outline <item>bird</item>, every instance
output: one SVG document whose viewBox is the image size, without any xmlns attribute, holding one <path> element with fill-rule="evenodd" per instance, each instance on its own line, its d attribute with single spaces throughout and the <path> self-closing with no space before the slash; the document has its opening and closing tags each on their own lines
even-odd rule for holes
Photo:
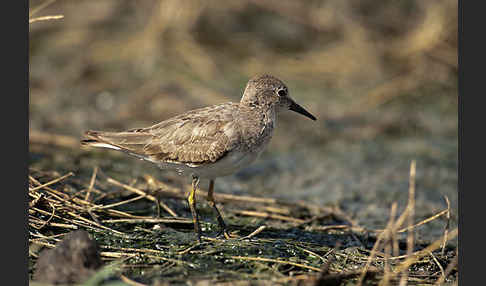
<svg viewBox="0 0 486 286">
<path fill-rule="evenodd" d="M 199 187 L 199 182 L 202 177 L 209 180 L 207 199 L 208 204 L 215 212 L 221 234 L 226 238 L 230 238 L 226 224 L 216 204 L 214 197 L 214 186 L 216 178 L 231 175 L 244 168 L 256 160 L 269 143 L 275 128 L 278 115 L 285 110 L 291 110 L 315 121 L 316 117 L 294 101 L 290 96 L 287 86 L 277 77 L 267 74 L 253 76 L 247 83 L 240 101 L 236 102 L 229 102 L 191 110 L 148 127 L 131 129 L 119 132 L 87 130 L 80 142 L 82 146 L 105 148 L 116 150 L 155 164 L 163 170 L 173 170 L 182 175 L 186 175 L 192 177 L 192 187 L 186 198 L 192 215 L 194 231 L 200 243 L 202 234 L 196 204 L 196 193 Z"/>
</svg>

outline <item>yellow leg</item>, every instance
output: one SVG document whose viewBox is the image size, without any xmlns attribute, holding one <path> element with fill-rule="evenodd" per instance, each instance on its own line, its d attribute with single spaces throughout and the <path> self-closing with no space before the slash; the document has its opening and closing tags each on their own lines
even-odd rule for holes
<svg viewBox="0 0 486 286">
<path fill-rule="evenodd" d="M 207 198 L 208 203 L 215 211 L 217 215 L 217 220 L 222 233 L 226 239 L 229 239 L 230 237 L 227 232 L 226 227 L 226 225 L 223 219 L 221 214 L 216 205 L 213 194 L 214 190 L 214 179 L 211 179 L 209 183 L 209 188 Z"/>
<path fill-rule="evenodd" d="M 196 208 L 196 199 L 195 195 L 198 187 L 199 182 L 199 178 L 195 176 L 193 176 L 192 183 L 192 189 L 187 199 L 192 214 L 194 226 L 194 229 L 197 236 L 198 241 L 201 242 L 201 230 L 200 228 L 198 214 Z"/>
</svg>

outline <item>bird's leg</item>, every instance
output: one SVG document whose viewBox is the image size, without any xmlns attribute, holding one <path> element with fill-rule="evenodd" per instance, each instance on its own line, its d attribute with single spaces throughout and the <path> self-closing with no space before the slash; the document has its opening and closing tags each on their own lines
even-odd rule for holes
<svg viewBox="0 0 486 286">
<path fill-rule="evenodd" d="M 214 209 L 217 215 L 217 219 L 220 229 L 220 234 L 223 234 L 226 239 L 229 239 L 230 237 L 227 232 L 226 225 L 223 219 L 221 214 L 216 205 L 213 194 L 214 188 L 214 179 L 209 180 L 209 188 L 207 196 L 207 200 L 209 205 Z"/>
<path fill-rule="evenodd" d="M 198 214 L 196 208 L 196 199 L 195 195 L 198 187 L 199 182 L 199 178 L 197 176 L 193 176 L 192 181 L 192 189 L 187 199 L 192 214 L 194 226 L 195 233 L 197 234 L 197 238 L 200 243 L 201 241 L 201 230 L 200 228 Z"/>
</svg>

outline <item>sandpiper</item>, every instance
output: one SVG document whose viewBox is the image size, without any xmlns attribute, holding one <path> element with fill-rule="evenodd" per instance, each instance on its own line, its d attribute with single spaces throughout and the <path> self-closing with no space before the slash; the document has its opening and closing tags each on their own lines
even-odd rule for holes
<svg viewBox="0 0 486 286">
<path fill-rule="evenodd" d="M 282 81 L 271 75 L 260 75 L 249 80 L 239 103 L 230 102 L 189 111 L 171 118 L 149 127 L 118 132 L 90 131 L 85 132 L 86 138 L 80 141 L 82 145 L 114 149 L 156 164 L 161 168 L 175 170 L 180 174 L 192 175 L 192 188 L 187 198 L 193 219 L 195 232 L 199 241 L 201 241 L 201 232 L 197 210 L 195 197 L 200 178 L 209 179 L 209 186 L 207 198 L 208 204 L 214 209 L 221 232 L 225 237 L 229 238 L 226 225 L 216 205 L 213 195 L 215 178 L 230 175 L 247 166 L 257 158 L 268 144 L 271 138 L 275 127 L 277 114 L 283 110 L 291 110 L 301 114 L 313 120 L 317 119 L 293 100 L 289 95 L 287 87 Z"/>
</svg>

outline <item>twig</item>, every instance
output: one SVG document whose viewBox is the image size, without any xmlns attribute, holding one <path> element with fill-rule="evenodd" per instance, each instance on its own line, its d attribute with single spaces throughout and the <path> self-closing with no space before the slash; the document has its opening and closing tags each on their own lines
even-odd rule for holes
<svg viewBox="0 0 486 286">
<path fill-rule="evenodd" d="M 450 225 L 450 203 L 448 197 L 444 195 L 444 198 L 446 202 L 447 206 L 447 213 L 446 217 L 447 221 L 444 230 L 444 236 L 443 234 L 444 240 L 442 246 L 441 253 L 443 256 L 445 248 L 448 234 L 449 229 Z"/>
<path fill-rule="evenodd" d="M 52 210 L 52 212 L 48 219 L 39 227 L 36 229 L 40 230 L 41 229 L 48 224 L 49 224 L 49 223 L 54 216 L 56 208 L 55 210 L 55 208 L 51 202 L 48 202 L 48 203 Z"/>
<path fill-rule="evenodd" d="M 147 194 L 141 190 L 138 189 L 128 185 L 122 183 L 115 180 L 111 178 L 108 178 L 107 181 L 109 183 L 122 187 L 127 190 L 135 193 L 139 195 L 143 195 L 148 199 L 152 201 L 157 203 L 157 199 L 154 196 Z M 178 217 L 178 215 L 164 203 L 161 201 L 159 201 L 160 206 L 165 209 L 168 213 L 174 217 Z"/>
<path fill-rule="evenodd" d="M 418 259 L 427 255 L 431 252 L 432 252 L 438 248 L 439 248 L 442 243 L 443 239 L 442 238 L 435 241 L 424 249 L 416 252 L 415 254 L 409 257 L 399 265 L 396 267 L 395 271 L 391 275 L 390 279 L 393 279 L 397 275 L 407 269 L 412 265 L 417 262 Z M 457 228 L 452 231 L 449 234 L 448 240 L 452 239 L 457 236 L 458 232 Z"/>
<path fill-rule="evenodd" d="M 298 248 L 307 253 L 320 259 L 325 263 L 326 261 L 326 259 L 322 256 L 314 252 L 304 248 L 300 246 L 294 245 Z M 327 252 L 326 254 L 328 254 Z"/>
<path fill-rule="evenodd" d="M 230 258 L 235 259 L 241 260 L 245 260 L 265 262 L 269 262 L 282 264 L 286 264 L 308 269 L 319 272 L 321 272 L 321 269 L 319 268 L 314 267 L 306 265 L 293 262 L 276 259 L 264 258 L 258 257 L 254 257 L 234 256 L 230 256 Z"/>
<path fill-rule="evenodd" d="M 408 228 L 407 239 L 407 256 L 411 256 L 414 250 L 414 238 L 413 227 L 415 200 L 415 183 L 416 167 L 416 163 L 413 159 L 410 166 L 409 187 L 409 199 L 407 207 L 408 213 L 408 225 L 407 230 Z M 408 276 L 408 268 L 406 268 L 400 280 L 399 286 L 403 286 L 407 284 Z"/>
<path fill-rule="evenodd" d="M 118 247 L 106 245 L 102 245 L 101 248 L 104 249 L 115 250 L 129 252 L 145 253 L 162 254 L 162 255 L 165 254 L 163 251 L 151 249 L 144 249 L 132 248 Z"/>
<path fill-rule="evenodd" d="M 359 278 L 357 285 L 361 286 L 363 282 L 367 272 L 374 258 L 382 240 L 389 236 L 389 232 L 390 232 L 393 226 L 391 223 L 393 220 L 391 217 L 385 229 L 386 230 L 379 234 L 377 239 L 371 251 L 364 268 L 363 269 Z M 391 209 L 396 208 L 395 203 L 393 203 Z"/>
<path fill-rule="evenodd" d="M 314 230 L 325 231 L 338 229 L 356 231 L 361 232 L 365 231 L 372 232 L 382 232 L 383 230 L 378 231 L 368 230 L 365 229 L 361 227 L 357 227 L 349 225 L 326 225 L 324 226 L 320 225 L 318 226 L 308 226 L 304 228 L 307 230 Z"/>
<path fill-rule="evenodd" d="M 215 200 L 222 202 L 227 201 L 231 201 L 235 202 L 236 201 L 257 203 L 274 204 L 278 203 L 277 199 L 270 198 L 266 198 L 247 196 L 242 196 L 229 194 L 225 194 L 215 193 L 214 196 Z M 154 186 L 158 186 L 165 191 L 161 193 L 165 195 L 168 191 L 173 194 L 176 194 L 178 198 L 185 198 L 184 192 L 176 188 L 171 187 L 164 183 L 149 175 L 145 175 L 144 177 L 147 182 Z M 201 189 L 196 194 L 196 196 L 201 197 L 207 197 L 207 192 Z"/>
<path fill-rule="evenodd" d="M 72 176 L 75 174 L 72 172 L 70 172 L 65 175 L 51 181 L 33 188 L 29 188 L 29 191 L 35 191 L 51 185 L 63 180 L 68 177 Z M 30 176 L 28 177 L 32 180 L 37 181 L 32 177 Z"/>
<path fill-rule="evenodd" d="M 435 256 L 432 252 L 429 252 L 429 254 L 432 258 L 436 264 L 439 268 L 441 272 L 441 278 L 442 276 L 445 280 L 445 272 L 442 266 L 439 262 Z"/>
<path fill-rule="evenodd" d="M 428 218 L 423 220 L 420 222 L 413 225 L 411 225 L 396 231 L 399 233 L 405 232 L 406 231 L 410 231 L 419 226 L 427 223 L 445 214 L 447 214 L 448 210 L 446 209 L 447 210 L 443 210 L 436 214 Z"/>
<path fill-rule="evenodd" d="M 89 201 L 89 198 L 92 190 L 94 186 L 98 169 L 98 168 L 96 165 L 93 170 L 93 173 L 90 182 L 90 184 L 87 191 L 84 199 L 85 201 Z"/>
<path fill-rule="evenodd" d="M 61 201 L 63 201 L 68 202 L 65 200 L 69 199 L 69 195 L 48 187 L 49 186 L 44 186 L 43 188 L 52 196 Z M 33 182 L 35 185 L 39 186 L 43 185 L 41 183 L 31 176 L 29 174 L 29 180 Z M 30 190 L 29 188 L 29 192 L 33 192 L 36 190 Z"/>
<path fill-rule="evenodd" d="M 29 17 L 33 17 L 32 16 L 40 11 L 50 5 L 57 0 L 47 0 L 35 8 L 30 12 L 29 13 Z"/>
<path fill-rule="evenodd" d="M 458 256 L 456 252 L 456 256 L 453 259 L 448 265 L 445 270 L 445 272 L 443 276 L 439 277 L 439 278 L 435 283 L 434 285 L 441 285 L 445 280 L 445 279 L 452 271 L 457 264 L 458 262 Z"/>
<path fill-rule="evenodd" d="M 380 281 L 379 285 L 381 286 L 385 286 L 389 284 L 389 278 L 391 270 L 390 262 L 390 258 L 392 250 L 393 239 L 392 238 L 394 235 L 395 230 L 394 227 L 394 221 L 396 214 L 397 204 L 395 201 L 392 205 L 390 212 L 390 219 L 388 224 L 387 227 L 388 230 L 385 242 L 384 241 L 385 247 L 384 251 L 385 257 L 384 276 L 382 280 Z"/>
<path fill-rule="evenodd" d="M 288 215 L 290 214 L 290 210 L 287 208 L 283 208 L 268 206 L 263 206 L 262 209 L 269 212 L 276 213 L 284 215 Z"/>
<path fill-rule="evenodd" d="M 114 233 L 121 235 L 126 235 L 124 233 L 110 228 L 95 222 L 81 216 L 71 211 L 68 211 L 67 214 L 71 215 L 71 216 L 76 218 L 89 224 L 91 224 L 103 229 L 108 230 Z"/>
<path fill-rule="evenodd" d="M 64 15 L 53 15 L 51 16 L 45 16 L 33 18 L 29 19 L 29 24 L 32 23 L 39 21 L 53 20 L 60 19 L 64 18 Z"/>
<path fill-rule="evenodd" d="M 53 248 L 55 247 L 55 245 L 47 242 L 39 241 L 35 241 L 29 240 L 29 242 L 32 242 L 30 243 L 41 245 L 46 247 Z"/>
<path fill-rule="evenodd" d="M 233 212 L 237 214 L 243 215 L 250 216 L 265 218 L 275 219 L 293 222 L 296 223 L 302 223 L 305 221 L 304 220 L 286 216 L 275 214 L 268 213 L 264 212 L 251 211 L 243 210 L 234 210 Z"/>
<path fill-rule="evenodd" d="M 251 238 L 255 236 L 267 228 L 267 226 L 265 225 L 263 225 L 261 226 L 254 231 L 248 235 L 244 237 L 239 238 L 239 240 L 247 239 Z"/>
<path fill-rule="evenodd" d="M 177 219 L 173 218 L 146 218 L 142 219 L 108 219 L 101 221 L 104 223 L 131 223 L 135 224 L 148 223 L 178 223 L 193 224 L 192 220 L 188 219 L 178 218 Z"/>
<path fill-rule="evenodd" d="M 90 208 L 90 210 L 101 210 L 108 209 L 113 207 L 118 206 L 129 203 L 135 201 L 139 200 L 146 197 L 146 195 L 142 195 L 129 199 L 115 203 L 106 205 L 97 205 Z"/>
<path fill-rule="evenodd" d="M 103 251 L 99 253 L 102 256 L 112 258 L 122 258 L 139 257 L 143 254 L 138 253 L 127 253 L 126 251 L 122 252 L 109 252 Z M 193 268 L 196 268 L 196 265 L 192 263 L 180 260 L 173 259 L 160 256 L 145 254 L 142 255 L 147 258 L 151 258 L 155 260 L 162 260 L 166 261 L 173 262 L 180 265 L 187 265 Z"/>
</svg>

